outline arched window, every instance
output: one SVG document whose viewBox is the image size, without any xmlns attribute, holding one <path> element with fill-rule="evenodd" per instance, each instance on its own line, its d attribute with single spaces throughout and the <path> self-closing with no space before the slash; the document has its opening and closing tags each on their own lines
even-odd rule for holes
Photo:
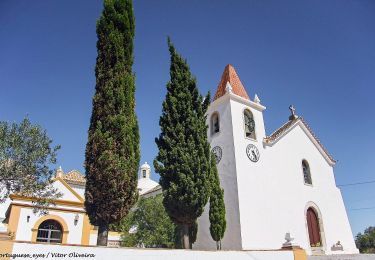
<svg viewBox="0 0 375 260">
<path fill-rule="evenodd" d="M 310 244 L 311 247 L 320 247 L 322 246 L 321 239 L 321 235 L 319 221 L 316 211 L 311 207 L 309 207 L 306 214 L 308 229 Z"/>
<path fill-rule="evenodd" d="M 146 170 L 142 170 L 143 178 L 146 178 Z"/>
<path fill-rule="evenodd" d="M 220 127 L 219 116 L 217 112 L 215 112 L 211 117 L 211 133 L 212 135 L 219 132 L 220 131 Z"/>
<path fill-rule="evenodd" d="M 244 109 L 244 118 L 245 132 L 245 136 L 248 138 L 256 139 L 255 130 L 255 122 L 252 114 L 250 110 L 246 109 L 245 111 Z"/>
<path fill-rule="evenodd" d="M 304 181 L 305 184 L 310 184 L 310 185 L 312 184 L 312 180 L 311 176 L 310 169 L 308 162 L 305 160 L 302 161 L 302 166 Z"/>
<path fill-rule="evenodd" d="M 53 220 L 50 219 L 43 222 L 39 225 L 38 230 L 36 242 L 58 243 L 62 243 L 62 232 L 63 234 L 62 226 L 57 221 Z"/>
</svg>

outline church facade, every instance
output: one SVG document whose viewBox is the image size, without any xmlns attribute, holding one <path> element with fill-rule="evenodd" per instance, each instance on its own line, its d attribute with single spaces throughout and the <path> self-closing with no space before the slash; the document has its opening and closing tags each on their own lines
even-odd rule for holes
<svg viewBox="0 0 375 260">
<path fill-rule="evenodd" d="M 336 186 L 333 168 L 336 162 L 324 147 L 303 118 L 296 115 L 293 107 L 290 107 L 292 114 L 284 125 L 270 135 L 266 135 L 263 113 L 266 107 L 262 105 L 257 95 L 251 100 L 232 65 L 227 65 L 224 71 L 213 101 L 208 108 L 207 121 L 209 126 L 208 137 L 212 150 L 216 156 L 217 166 L 221 184 L 224 189 L 227 227 L 222 243 L 222 249 L 230 250 L 280 249 L 288 232 L 294 239 L 288 245 L 297 245 L 306 250 L 308 254 L 333 254 L 358 253 L 353 237 L 340 190 Z M 208 206 L 206 206 L 205 212 L 198 220 L 198 231 L 197 240 L 192 248 L 207 250 L 216 249 L 216 243 L 211 238 L 209 229 Z"/>
<path fill-rule="evenodd" d="M 225 68 L 213 101 L 207 110 L 208 140 L 215 155 L 221 184 L 224 189 L 227 227 L 221 244 L 223 250 L 274 250 L 286 246 L 298 246 L 306 250 L 307 254 L 343 254 L 358 253 L 348 219 L 340 190 L 336 186 L 334 174 L 334 166 L 336 162 L 324 147 L 303 118 L 296 115 L 294 109 L 290 107 L 292 114 L 281 127 L 268 136 L 262 115 L 266 108 L 260 101 L 257 95 L 251 99 L 233 67 L 229 64 Z M 90 224 L 84 209 L 84 199 L 85 177 L 77 171 L 65 173 L 60 168 L 56 174 L 54 185 L 63 195 L 49 210 L 49 214 L 43 217 L 33 213 L 32 198 L 20 196 L 14 194 L 4 203 L 0 205 L 0 237 L 10 236 L 14 240 L 20 241 L 57 243 L 75 245 L 96 245 L 97 229 Z M 207 250 L 216 250 L 216 243 L 212 240 L 209 229 L 208 204 L 203 214 L 198 220 L 198 235 L 192 249 Z M 160 184 L 150 179 L 151 167 L 146 163 L 139 168 L 138 193 L 145 197 L 154 196 L 162 192 Z M 121 235 L 115 232 L 109 232 L 109 245 L 118 245 Z M 294 237 L 285 244 L 285 237 Z"/>
</svg>

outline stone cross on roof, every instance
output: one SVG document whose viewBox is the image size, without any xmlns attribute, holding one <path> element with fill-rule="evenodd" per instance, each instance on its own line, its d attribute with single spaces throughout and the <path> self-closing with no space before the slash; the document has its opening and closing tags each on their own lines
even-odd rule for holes
<svg viewBox="0 0 375 260">
<path fill-rule="evenodd" d="M 298 117 L 295 112 L 296 110 L 293 105 L 290 105 L 289 108 L 290 112 L 291 110 L 291 115 L 289 116 L 289 120 L 292 120 L 297 118 Z"/>
</svg>

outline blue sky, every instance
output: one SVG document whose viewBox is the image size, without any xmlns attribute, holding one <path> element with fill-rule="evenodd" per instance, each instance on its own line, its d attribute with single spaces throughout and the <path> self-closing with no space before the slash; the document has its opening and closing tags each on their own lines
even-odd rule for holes
<svg viewBox="0 0 375 260">
<path fill-rule="evenodd" d="M 223 1 L 196 0 L 188 1 L 162 0 L 143 0 L 134 2 L 136 21 L 135 58 L 137 112 L 140 126 L 142 161 L 152 162 L 157 152 L 154 139 L 159 133 L 158 122 L 165 93 L 165 85 L 169 77 L 169 55 L 166 42 L 167 34 L 171 37 L 178 50 L 187 60 L 202 92 L 215 91 L 225 65 L 233 63 L 251 98 L 256 92 L 267 108 L 264 114 L 267 134 L 271 133 L 288 119 L 289 113 L 288 106 L 293 103 L 299 115 L 303 116 L 326 147 L 338 162 L 335 168 L 336 182 L 342 184 L 374 180 L 375 142 L 374 134 L 375 60 L 375 1 L 336 1 L 332 0 L 302 1 Z M 0 6 L 0 121 L 19 121 L 27 115 L 35 123 L 42 125 L 56 144 L 62 144 L 57 163 L 66 171 L 77 169 L 83 172 L 84 153 L 95 83 L 94 69 L 96 56 L 96 41 L 95 24 L 102 8 L 102 1 L 96 0 L 33 1 L 23 0 L 2 0 Z M 375 223 L 375 208 L 358 210 L 353 209 L 375 207 L 375 183 L 343 187 L 342 192 L 354 234 Z M 153 173 L 153 179 L 159 177 Z"/>
</svg>

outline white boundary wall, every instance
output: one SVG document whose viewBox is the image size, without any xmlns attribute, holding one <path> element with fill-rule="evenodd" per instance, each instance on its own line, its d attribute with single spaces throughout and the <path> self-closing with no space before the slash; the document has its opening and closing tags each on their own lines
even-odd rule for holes
<svg viewBox="0 0 375 260">
<path fill-rule="evenodd" d="M 145 260 L 156 260 L 160 259 L 165 260 L 197 260 L 201 259 L 208 260 L 226 260 L 230 259 L 241 260 L 294 260 L 294 256 L 293 251 L 205 251 L 183 250 L 153 249 L 139 249 L 96 247 L 68 246 L 46 244 L 24 243 L 14 243 L 13 247 L 12 254 L 29 254 L 31 257 L 21 258 L 17 257 L 16 259 L 101 259 L 117 259 L 136 260 L 140 259 Z M 34 258 L 39 253 L 40 258 Z M 89 256 L 90 253 L 96 256 Z M 44 257 L 40 255 L 44 253 Z M 56 255 L 60 253 L 60 257 Z"/>
</svg>

